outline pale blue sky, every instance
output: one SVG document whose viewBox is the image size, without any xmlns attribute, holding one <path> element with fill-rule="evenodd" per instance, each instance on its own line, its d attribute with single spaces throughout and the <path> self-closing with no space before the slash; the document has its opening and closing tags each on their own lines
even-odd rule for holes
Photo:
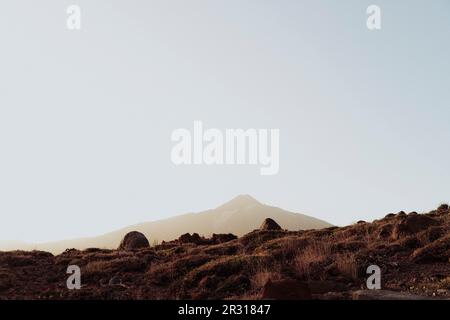
<svg viewBox="0 0 450 320">
<path fill-rule="evenodd" d="M 0 239 L 43 241 L 100 234 L 126 225 L 214 207 L 241 193 L 250 194 L 263 202 L 311 215 L 342 226 L 361 219 L 371 220 L 399 210 L 427 211 L 450 199 L 450 61 L 450 4 L 448 0 L 346 1 L 228 0 L 157 1 L 71 0 L 3 0 L 0 6 Z M 201 120 L 207 128 L 280 128 L 280 173 L 275 176 L 259 176 L 259 167 L 174 166 L 170 160 L 172 130 L 182 127 L 191 128 L 194 120 Z M 82 10 L 82 31 L 75 32 L 66 30 L 66 6 L 79 3 Z M 380 5 L 382 12 L 382 30 L 373 32 L 366 29 L 366 7 L 371 4 Z"/>
</svg>

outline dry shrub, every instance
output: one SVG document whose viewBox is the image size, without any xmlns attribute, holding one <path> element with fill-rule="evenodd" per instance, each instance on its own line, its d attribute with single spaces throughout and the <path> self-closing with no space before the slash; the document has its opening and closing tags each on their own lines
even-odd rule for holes
<svg viewBox="0 0 450 320">
<path fill-rule="evenodd" d="M 258 266 L 262 266 L 266 265 L 268 258 L 267 256 L 257 255 L 238 255 L 236 256 L 230 256 L 224 257 L 211 261 L 196 268 L 187 274 L 184 280 L 186 286 L 189 288 L 196 285 L 203 277 L 213 275 L 224 278 L 240 274 L 250 274 Z"/>
<path fill-rule="evenodd" d="M 16 276 L 6 268 L 0 268 L 0 292 L 9 288 L 12 287 L 16 280 Z"/>
<path fill-rule="evenodd" d="M 450 234 L 449 234 L 423 247 L 417 249 L 412 253 L 412 258 L 415 263 L 419 263 L 423 264 L 440 262 L 444 263 L 449 261 L 450 249 Z"/>
<path fill-rule="evenodd" d="M 275 281 L 280 280 L 282 279 L 282 275 L 279 266 L 277 266 L 272 269 L 262 269 L 258 271 L 257 270 L 251 278 L 252 288 L 256 290 L 258 290 L 262 288 L 266 284 L 268 280 Z"/>
<path fill-rule="evenodd" d="M 269 256 L 265 256 L 265 259 L 260 259 L 254 260 L 252 265 L 250 265 L 248 270 L 249 276 L 251 283 L 251 287 L 255 292 L 259 292 L 263 287 L 269 279 L 273 281 L 282 279 L 282 271 L 281 264 L 285 263 L 284 259 L 278 261 Z"/>
<path fill-rule="evenodd" d="M 135 257 L 122 257 L 117 259 L 104 261 L 102 260 L 89 262 L 82 270 L 84 275 L 88 277 L 95 277 L 100 276 L 109 275 L 116 272 L 141 272 L 145 270 L 146 266 L 145 262 Z"/>
<path fill-rule="evenodd" d="M 236 255 L 242 249 L 242 245 L 240 243 L 234 242 L 230 242 L 222 244 L 212 245 L 211 245 L 204 249 L 203 250 L 204 253 L 213 255 L 218 256 Z"/>
<path fill-rule="evenodd" d="M 304 276 L 308 279 L 310 279 L 313 272 L 313 266 L 324 263 L 327 260 L 331 253 L 331 248 L 329 244 L 325 242 L 314 241 L 308 246 L 302 250 L 298 252 L 295 258 L 295 265 L 299 273 Z"/>
<path fill-rule="evenodd" d="M 445 277 L 447 278 L 442 279 L 439 284 L 440 288 L 448 290 L 450 290 L 450 277 Z"/>
<path fill-rule="evenodd" d="M 292 266 L 295 265 L 295 259 L 299 251 L 300 251 L 307 247 L 313 240 L 306 238 L 300 238 L 293 236 L 289 236 L 284 238 L 270 240 L 255 250 L 254 253 L 265 255 L 271 257 L 271 262 L 269 263 L 271 267 L 275 264 L 281 265 L 288 269 L 292 269 Z"/>
<path fill-rule="evenodd" d="M 154 283 L 158 284 L 162 284 L 174 281 L 178 278 L 183 276 L 187 273 L 196 268 L 210 261 L 212 257 L 208 255 L 190 255 L 192 256 L 187 256 L 174 261 L 169 261 L 165 263 L 153 266 L 151 266 L 147 273 Z"/>
<path fill-rule="evenodd" d="M 355 255 L 350 253 L 344 253 L 346 254 L 342 254 L 336 255 L 335 260 L 336 267 L 339 272 L 344 275 L 354 280 L 356 280 L 358 275 L 358 269 Z"/>
<path fill-rule="evenodd" d="M 332 244 L 331 246 L 334 253 L 347 252 L 356 252 L 362 249 L 367 248 L 367 243 L 364 241 L 340 241 L 342 242 L 337 242 Z"/>
<path fill-rule="evenodd" d="M 239 239 L 239 243 L 241 243 L 244 247 L 245 252 L 251 252 L 268 241 L 286 236 L 286 231 L 278 231 L 272 230 L 270 231 L 260 231 L 252 232 L 243 236 Z"/>
<path fill-rule="evenodd" d="M 308 239 L 291 237 L 288 237 L 285 241 L 281 242 L 281 247 L 280 251 L 282 259 L 285 263 L 288 263 L 297 256 L 297 253 L 308 246 L 310 242 Z"/>
</svg>

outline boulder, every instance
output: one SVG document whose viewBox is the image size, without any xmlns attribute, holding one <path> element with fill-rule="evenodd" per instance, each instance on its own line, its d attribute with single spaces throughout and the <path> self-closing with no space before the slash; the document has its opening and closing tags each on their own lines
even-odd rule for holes
<svg viewBox="0 0 450 320">
<path fill-rule="evenodd" d="M 276 230 L 282 230 L 282 229 L 274 220 L 270 218 L 266 218 L 261 226 L 259 230 L 263 231 Z"/>
<path fill-rule="evenodd" d="M 238 237 L 233 234 L 229 233 L 227 234 L 217 234 L 213 233 L 211 240 L 213 243 L 218 244 L 228 242 L 237 239 Z"/>
<path fill-rule="evenodd" d="M 201 243 L 203 239 L 200 237 L 198 233 L 193 233 L 192 235 L 189 233 L 185 233 L 178 238 L 178 241 L 183 244 L 186 243 L 190 243 L 199 244 Z"/>
<path fill-rule="evenodd" d="M 311 291 L 309 287 L 306 283 L 301 281 L 288 279 L 284 280 L 272 281 L 269 279 L 264 286 L 262 294 L 262 299 L 288 300 L 308 300 L 312 299 Z"/>
<path fill-rule="evenodd" d="M 324 280 L 322 281 L 309 281 L 308 283 L 308 287 L 309 287 L 312 294 L 324 294 L 330 292 L 342 292 L 347 290 L 348 288 L 347 287 L 344 283 L 335 281 L 328 280 Z"/>
<path fill-rule="evenodd" d="M 138 249 L 145 248 L 150 246 L 149 242 L 145 236 L 145 235 L 139 232 L 135 231 L 130 231 L 132 232 L 127 233 L 121 242 L 118 249 L 121 250 L 133 250 Z"/>
</svg>

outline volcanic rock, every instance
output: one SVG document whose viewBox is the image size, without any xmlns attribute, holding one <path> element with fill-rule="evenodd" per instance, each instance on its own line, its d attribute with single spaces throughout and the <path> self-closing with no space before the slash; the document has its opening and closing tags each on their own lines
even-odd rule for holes
<svg viewBox="0 0 450 320">
<path fill-rule="evenodd" d="M 218 244 L 228 242 L 237 239 L 238 237 L 233 234 L 230 233 L 226 234 L 216 234 L 214 232 L 211 239 L 213 243 Z"/>
<path fill-rule="evenodd" d="M 145 235 L 139 232 L 135 231 L 130 231 L 132 232 L 127 233 L 121 242 L 118 249 L 121 250 L 133 250 L 138 249 L 145 248 L 150 246 L 149 242 L 145 236 Z"/>
<path fill-rule="evenodd" d="M 282 230 L 282 229 L 274 220 L 270 218 L 266 218 L 261 226 L 259 230 L 263 231 L 274 230 Z"/>
<path fill-rule="evenodd" d="M 202 241 L 203 240 L 198 233 L 193 233 L 192 235 L 189 233 L 185 233 L 178 238 L 178 241 L 181 243 L 189 243 L 200 244 Z"/>
<path fill-rule="evenodd" d="M 295 280 L 285 280 L 273 281 L 273 282 L 269 279 L 264 286 L 262 294 L 262 299 L 290 300 L 309 300 L 312 298 L 311 291 L 307 284 L 301 281 Z"/>
</svg>

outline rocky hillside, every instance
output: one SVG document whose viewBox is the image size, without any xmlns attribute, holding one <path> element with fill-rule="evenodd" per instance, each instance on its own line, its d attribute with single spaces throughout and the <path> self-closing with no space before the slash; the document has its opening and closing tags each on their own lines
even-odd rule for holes
<svg viewBox="0 0 450 320">
<path fill-rule="evenodd" d="M 0 299 L 30 298 L 35 299 L 226 299 L 330 299 L 401 298 L 405 299 L 421 297 L 440 298 L 450 298 L 450 211 L 448 205 L 443 205 L 428 214 L 407 213 L 388 214 L 385 218 L 369 223 L 362 221 L 350 226 L 304 231 L 285 231 L 272 219 L 264 221 L 261 228 L 238 238 L 231 234 L 215 234 L 211 237 L 205 238 L 197 234 L 183 234 L 178 239 L 150 247 L 146 237 L 138 232 L 127 235 L 117 250 L 88 249 L 82 251 L 70 249 L 57 256 L 41 251 L 30 251 L 0 252 Z M 381 269 L 381 291 L 366 291 L 366 270 L 369 265 L 378 265 Z M 68 290 L 66 286 L 68 265 L 78 265 L 81 269 L 81 290 Z"/>
</svg>

